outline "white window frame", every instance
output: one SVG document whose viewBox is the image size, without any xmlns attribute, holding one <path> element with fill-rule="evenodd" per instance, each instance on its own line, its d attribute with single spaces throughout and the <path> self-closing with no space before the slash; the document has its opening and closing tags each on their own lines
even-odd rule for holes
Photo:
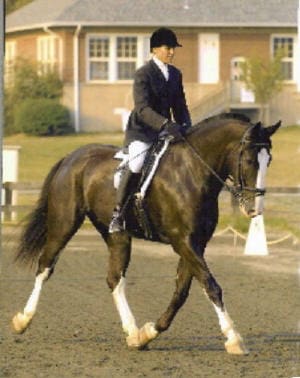
<svg viewBox="0 0 300 378">
<path fill-rule="evenodd" d="M 271 56 L 273 59 L 274 55 L 274 40 L 277 38 L 289 38 L 293 39 L 293 57 L 288 57 L 282 58 L 283 62 L 291 62 L 292 64 L 292 78 L 289 80 L 284 80 L 284 82 L 288 84 L 290 83 L 294 83 L 296 82 L 297 74 L 297 53 L 296 55 L 297 49 L 297 35 L 295 34 L 274 34 L 272 35 L 271 36 Z"/>
<path fill-rule="evenodd" d="M 120 38 L 133 37 L 137 38 L 137 57 L 135 58 L 136 62 L 136 69 L 143 65 L 149 58 L 150 44 L 150 36 L 143 34 L 113 33 L 109 34 L 97 33 L 88 33 L 86 36 L 86 81 L 89 83 L 131 83 L 133 79 L 123 80 L 119 80 L 117 76 L 117 66 L 118 62 L 128 60 L 124 58 L 119 59 L 117 56 L 117 38 L 120 37 Z M 90 39 L 94 38 L 107 38 L 109 41 L 109 57 L 107 58 L 108 64 L 108 80 L 98 79 L 91 79 L 91 67 L 90 63 L 93 61 L 106 61 L 106 58 L 91 58 L 89 53 Z M 128 61 L 132 61 L 134 59 L 129 57 Z"/>
<path fill-rule="evenodd" d="M 45 36 L 41 36 L 37 37 L 37 60 L 40 65 L 40 69 L 39 69 L 41 73 L 45 73 L 52 72 L 56 70 L 61 76 L 61 69 L 62 43 L 61 39 L 56 36 L 52 35 L 47 35 Z"/>
<path fill-rule="evenodd" d="M 5 85 L 8 86 L 12 84 L 14 79 L 14 66 L 16 61 L 17 53 L 17 46 L 16 41 L 7 41 L 5 44 L 5 72 L 4 77 Z"/>
</svg>

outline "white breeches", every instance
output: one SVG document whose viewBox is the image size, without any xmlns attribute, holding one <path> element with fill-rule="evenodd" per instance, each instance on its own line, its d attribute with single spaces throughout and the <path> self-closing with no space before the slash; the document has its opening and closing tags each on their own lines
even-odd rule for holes
<svg viewBox="0 0 300 378">
<path fill-rule="evenodd" d="M 139 173 L 141 170 L 143 166 L 146 155 L 148 151 L 151 146 L 151 143 L 147 143 L 140 141 L 137 140 L 130 143 L 128 147 L 129 157 L 129 162 L 128 160 L 129 168 L 133 173 Z"/>
</svg>

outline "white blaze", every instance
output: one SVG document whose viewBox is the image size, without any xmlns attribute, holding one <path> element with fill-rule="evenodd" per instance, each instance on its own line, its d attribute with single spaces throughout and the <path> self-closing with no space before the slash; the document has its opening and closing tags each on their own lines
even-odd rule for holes
<svg viewBox="0 0 300 378">
<path fill-rule="evenodd" d="M 265 181 L 267 170 L 268 165 L 270 158 L 270 156 L 268 152 L 265 148 L 262 148 L 257 155 L 259 167 L 257 175 L 256 188 L 259 189 L 265 189 Z M 261 195 L 256 197 L 255 202 L 255 208 L 256 214 L 261 214 L 263 211 L 263 196 Z"/>
</svg>

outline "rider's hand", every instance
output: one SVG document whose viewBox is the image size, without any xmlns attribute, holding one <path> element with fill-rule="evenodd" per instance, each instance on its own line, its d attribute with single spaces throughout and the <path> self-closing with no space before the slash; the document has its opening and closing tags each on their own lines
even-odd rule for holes
<svg viewBox="0 0 300 378">
<path fill-rule="evenodd" d="M 168 121 L 164 126 L 162 130 L 159 135 L 161 137 L 167 136 L 171 136 L 172 138 L 171 142 L 176 142 L 182 140 L 183 140 L 182 130 L 183 128 L 182 126 L 174 122 L 170 121 Z"/>
</svg>

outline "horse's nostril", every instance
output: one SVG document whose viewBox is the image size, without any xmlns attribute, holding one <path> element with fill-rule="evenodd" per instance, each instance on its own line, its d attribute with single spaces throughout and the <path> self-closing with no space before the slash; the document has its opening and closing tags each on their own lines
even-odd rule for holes
<svg viewBox="0 0 300 378">
<path fill-rule="evenodd" d="M 256 211 L 254 210 L 256 209 L 252 209 L 248 211 L 248 216 L 252 218 L 258 215 Z"/>
</svg>

